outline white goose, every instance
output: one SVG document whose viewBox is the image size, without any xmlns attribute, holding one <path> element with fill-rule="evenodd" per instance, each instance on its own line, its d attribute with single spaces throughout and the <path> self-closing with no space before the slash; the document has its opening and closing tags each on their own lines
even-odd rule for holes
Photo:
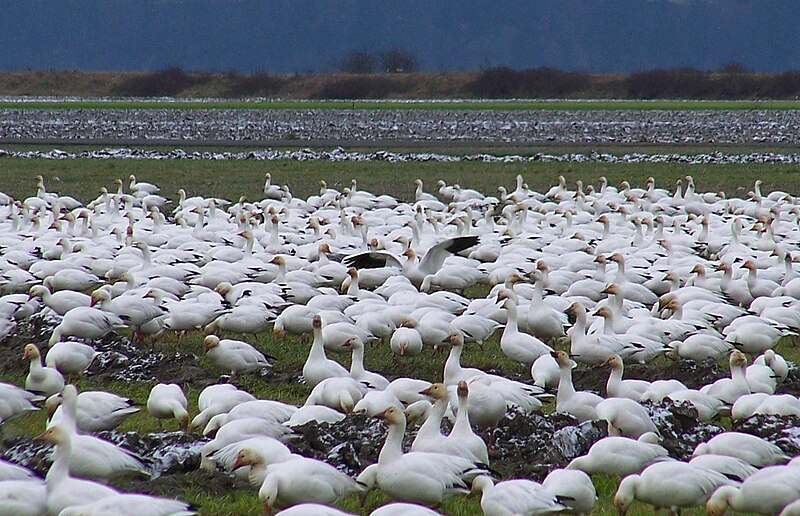
<svg viewBox="0 0 800 516">
<path fill-rule="evenodd" d="M 658 508 L 668 508 L 675 514 L 686 508 L 703 505 L 710 495 L 720 486 L 730 484 L 728 478 L 717 472 L 696 468 L 685 462 L 670 461 L 656 463 L 648 467 L 639 475 L 629 475 L 621 481 L 614 498 L 614 503 L 620 515 L 624 515 L 632 502 L 638 500 Z"/>
<path fill-rule="evenodd" d="M 157 419 L 160 427 L 163 419 L 176 419 L 181 430 L 187 430 L 189 423 L 188 402 L 184 393 L 180 386 L 176 384 L 162 384 L 155 385 L 151 390 L 146 405 L 147 409 L 151 416 Z"/>
<path fill-rule="evenodd" d="M 651 464 L 658 461 L 669 460 L 668 451 L 660 445 L 660 440 L 654 433 L 645 433 L 636 440 L 620 436 L 612 436 L 601 439 L 593 444 L 586 455 L 574 459 L 568 464 L 567 469 L 577 469 L 591 475 L 598 473 L 616 475 L 623 477 L 640 471 Z"/>
<path fill-rule="evenodd" d="M 628 398 L 608 398 L 595 405 L 595 411 L 597 419 L 606 421 L 608 425 L 608 432 L 610 436 L 621 435 L 637 439 L 645 433 L 657 433 L 658 431 L 647 410 L 636 401 Z"/>
<path fill-rule="evenodd" d="M 125 322 L 116 315 L 91 307 L 82 307 L 74 308 L 66 313 L 61 321 L 54 329 L 48 344 L 51 346 L 60 341 L 66 336 L 73 336 L 88 339 L 97 339 L 118 328 L 125 327 Z"/>
<path fill-rule="evenodd" d="M 130 493 L 125 493 L 102 498 L 93 502 L 77 506 L 69 507 L 60 512 L 58 516 L 110 516 L 114 515 L 123 516 L 188 516 L 197 514 L 190 504 L 173 499 L 156 497 L 142 494 Z"/>
<path fill-rule="evenodd" d="M 800 498 L 800 468 L 788 465 L 786 466 L 774 466 L 762 469 L 745 479 L 740 486 L 727 485 L 719 487 L 711 496 L 706 505 L 706 513 L 712 516 L 722 516 L 728 507 L 736 511 L 751 512 L 762 514 L 775 514 L 781 511 L 787 506 Z M 763 495 L 769 492 L 769 496 Z"/>
<path fill-rule="evenodd" d="M 500 347 L 504 354 L 511 360 L 524 364 L 529 367 L 540 357 L 553 351 L 551 347 L 532 335 L 520 332 L 517 323 L 517 307 L 512 294 L 508 291 L 503 290 L 498 295 L 498 302 L 505 300 L 505 307 L 507 311 L 507 323 L 503 332 L 500 338 Z"/>
<path fill-rule="evenodd" d="M 30 288 L 28 296 L 41 298 L 45 305 L 59 315 L 63 316 L 71 309 L 82 306 L 89 307 L 91 302 L 91 297 L 81 292 L 67 290 L 63 290 L 53 293 L 50 290 L 46 285 L 36 285 Z"/>
<path fill-rule="evenodd" d="M 312 322 L 314 336 L 309 355 L 303 367 L 303 381 L 308 385 L 313 387 L 328 378 L 342 377 L 349 376 L 349 372 L 337 362 L 328 359 L 325 354 L 322 333 L 322 318 L 318 315 L 314 315 Z"/>
<path fill-rule="evenodd" d="M 27 344 L 24 349 L 23 360 L 29 360 L 29 371 L 25 381 L 25 388 L 30 391 L 45 394 L 43 395 L 50 396 L 59 392 L 64 388 L 64 379 L 60 372 L 56 369 L 48 367 L 44 367 L 41 362 L 41 356 L 37 347 L 33 344 Z"/>
<path fill-rule="evenodd" d="M 55 457 L 46 477 L 47 488 L 46 493 L 46 506 L 49 514 L 59 514 L 66 508 L 89 503 L 110 496 L 115 496 L 119 494 L 116 490 L 101 484 L 87 480 L 77 479 L 70 476 L 70 458 L 73 452 L 71 436 L 69 430 L 57 425 L 46 430 L 37 437 L 56 446 Z"/>
<path fill-rule="evenodd" d="M 216 367 L 230 372 L 231 377 L 241 373 L 255 372 L 271 366 L 267 359 L 262 353 L 246 342 L 230 339 L 220 339 L 214 335 L 207 335 L 204 340 L 204 353 Z"/>
<path fill-rule="evenodd" d="M 622 359 L 617 355 L 612 355 L 601 365 L 610 365 L 611 371 L 606 386 L 606 393 L 607 397 L 627 398 L 638 402 L 650 386 L 650 382 L 639 380 L 623 380 L 624 365 Z"/>
<path fill-rule="evenodd" d="M 568 514 L 590 514 L 597 499 L 597 495 L 596 490 L 591 478 L 585 473 L 579 470 L 559 469 L 555 469 L 550 472 L 542 483 L 542 486 L 556 495 L 561 503 L 569 508 Z"/>
<path fill-rule="evenodd" d="M 32 403 L 40 398 L 36 395 L 17 386 L 10 384 L 0 382 L 0 424 L 28 412 L 39 410 L 39 408 Z"/>
<path fill-rule="evenodd" d="M 81 433 L 94 433 L 104 431 L 113 430 L 129 416 L 138 412 L 139 408 L 135 406 L 131 400 L 112 393 L 100 391 L 85 391 L 78 394 L 76 418 L 77 428 Z M 60 406 L 62 399 L 60 395 L 53 395 L 46 401 L 45 406 L 51 415 L 48 427 L 61 422 L 63 418 L 63 410 Z"/>
<path fill-rule="evenodd" d="M 47 514 L 47 493 L 46 484 L 39 479 L 17 479 L 0 481 L 0 513 L 22 516 L 41 516 Z"/>
<path fill-rule="evenodd" d="M 556 399 L 556 411 L 569 414 L 577 419 L 579 423 L 593 420 L 597 418 L 595 407 L 604 400 L 603 398 L 593 393 L 582 391 L 576 391 L 572 382 L 572 362 L 567 354 L 562 351 L 554 351 L 552 354 L 559 366 L 560 372 L 560 377 Z"/>
<path fill-rule="evenodd" d="M 45 363 L 48 367 L 56 369 L 63 374 L 70 375 L 79 375 L 83 373 L 100 354 L 92 346 L 77 342 L 69 341 L 64 342 L 58 342 L 50 347 L 45 358 Z"/>
<path fill-rule="evenodd" d="M 534 514 L 538 515 L 563 512 L 568 508 L 561 503 L 554 493 L 540 484 L 529 480 L 508 480 L 495 484 L 491 478 L 484 475 L 476 476 L 472 483 L 472 491 L 481 494 L 481 509 L 485 516 L 505 516 L 521 514 Z"/>
<path fill-rule="evenodd" d="M 388 435 L 379 455 L 376 471 L 376 485 L 393 499 L 430 505 L 438 505 L 447 497 L 455 494 L 468 492 L 468 483 L 483 470 L 467 459 L 438 453 L 418 452 L 402 453 L 402 441 L 406 423 L 403 413 L 396 408 L 392 407 L 378 415 L 386 420 L 389 425 Z"/>
<path fill-rule="evenodd" d="M 753 435 L 736 432 L 724 432 L 704 443 L 698 444 L 693 453 L 692 458 L 706 454 L 712 454 L 736 457 L 756 467 L 768 466 L 785 462 L 789 457 L 777 446 Z"/>
</svg>

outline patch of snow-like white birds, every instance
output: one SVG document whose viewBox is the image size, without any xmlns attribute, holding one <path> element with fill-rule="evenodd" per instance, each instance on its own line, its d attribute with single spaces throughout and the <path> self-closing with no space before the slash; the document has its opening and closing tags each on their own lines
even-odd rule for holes
<svg viewBox="0 0 800 516">
<path fill-rule="evenodd" d="M 313 389 L 302 407 L 256 398 L 226 383 L 204 389 L 193 421 L 180 385 L 155 385 L 145 407 L 153 417 L 214 436 L 203 448 L 201 468 L 222 468 L 249 480 L 267 511 L 293 506 L 286 514 L 340 514 L 321 507 L 376 487 L 396 501 L 373 514 L 429 514 L 452 494 L 478 492 L 485 514 L 588 513 L 597 497 L 588 474 L 605 473 L 623 476 L 613 502 L 623 513 L 635 499 L 674 511 L 705 504 L 709 514 L 738 510 L 794 514 L 800 502 L 800 470 L 778 446 L 751 435 L 728 431 L 698 445 L 690 463 L 671 459 L 645 406 L 653 402 L 689 404 L 702 422 L 728 415 L 737 420 L 756 414 L 799 415 L 800 400 L 777 392 L 791 367 L 773 349 L 780 339 L 800 332 L 800 276 L 793 265 L 798 254 L 800 208 L 794 196 L 780 192 L 762 195 L 759 180 L 745 199 L 697 192 L 690 176 L 671 192 L 657 188 L 651 178 L 643 190 L 629 185 L 568 188 L 564 178 L 546 193 L 531 191 L 518 176 L 515 190 L 498 189 L 498 198 L 439 181 L 435 195 L 426 192 L 418 179 L 413 203 L 360 190 L 355 182 L 338 192 L 321 182 L 320 194 L 300 200 L 267 178 L 263 200 L 256 202 L 185 196 L 170 211 L 156 186 L 130 178 L 86 205 L 47 191 L 40 176 L 35 196 L 19 201 L 0 195 L 0 262 L 2 331 L 11 335 L 17 322 L 41 311 L 58 321 L 48 342 L 26 345 L 21 355 L 30 363 L 24 388 L 0 383 L 0 422 L 34 411 L 46 395 L 50 421 L 40 438 L 56 445 L 55 459 L 44 482 L 20 467 L 0 462 L 0 512 L 20 514 L 181 514 L 193 510 L 181 502 L 119 492 L 103 483 L 122 474 L 148 474 L 138 457 L 90 433 L 114 428 L 138 407 L 112 393 L 78 391 L 66 381 L 83 373 L 97 356 L 91 341 L 120 328 L 129 328 L 137 341 L 153 340 L 168 332 L 204 331 L 203 352 L 219 371 L 235 376 L 270 368 L 269 356 L 244 340 L 220 337 L 226 332 L 242 335 L 264 332 L 313 336 L 301 379 Z M 499 480 L 489 466 L 490 448 L 472 428 L 493 428 L 509 410 L 540 411 L 546 391 L 556 391 L 555 409 L 580 421 L 602 421 L 610 434 L 541 483 L 525 479 Z M 297 424 L 340 421 L 353 411 L 384 419 L 389 429 L 377 462 L 353 479 L 324 462 L 295 455 L 284 444 Z M 728 359 L 731 376 L 693 390 L 672 378 L 650 382 L 623 378 L 624 363 L 648 363 L 663 355 L 689 360 Z M 371 342 L 386 340 L 398 358 L 443 350 L 448 353 L 441 383 L 380 375 L 363 367 Z M 527 384 L 460 364 L 463 346 L 483 343 L 502 327 L 498 347 L 511 360 L 530 368 L 533 382 Z M 612 367 L 605 395 L 576 390 L 571 379 L 576 364 Z M 425 418 L 409 451 L 401 446 L 410 414 Z M 484 298 L 466 299 L 464 290 L 480 282 L 492 287 Z M 352 353 L 349 370 L 327 356 L 326 350 Z M 445 416 L 454 420 L 450 434 L 441 433 Z M 554 349 L 563 339 L 568 350 Z"/>
</svg>

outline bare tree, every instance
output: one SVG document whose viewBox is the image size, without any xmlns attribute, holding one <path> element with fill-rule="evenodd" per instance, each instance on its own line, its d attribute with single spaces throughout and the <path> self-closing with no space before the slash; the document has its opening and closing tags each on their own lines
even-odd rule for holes
<svg viewBox="0 0 800 516">
<path fill-rule="evenodd" d="M 418 67 L 417 59 L 414 55 L 404 50 L 395 47 L 381 53 L 380 57 L 382 71 L 389 73 L 399 73 L 416 71 Z"/>
<path fill-rule="evenodd" d="M 373 54 L 363 51 L 352 51 L 342 60 L 339 67 L 340 71 L 347 73 L 360 74 L 367 74 L 375 72 L 377 63 Z"/>
</svg>

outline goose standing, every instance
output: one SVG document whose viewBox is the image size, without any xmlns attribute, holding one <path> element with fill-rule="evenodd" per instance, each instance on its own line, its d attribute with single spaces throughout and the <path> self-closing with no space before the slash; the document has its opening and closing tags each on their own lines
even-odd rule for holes
<svg viewBox="0 0 800 516">
<path fill-rule="evenodd" d="M 325 353 L 322 332 L 322 317 L 318 314 L 313 316 L 312 324 L 313 328 L 313 340 L 308 357 L 303 367 L 302 373 L 303 381 L 309 386 L 314 387 L 327 378 L 342 377 L 349 376 L 349 371 L 338 363 L 327 358 Z"/>
<path fill-rule="evenodd" d="M 59 392 L 63 389 L 65 383 L 62 374 L 56 369 L 42 366 L 41 360 L 41 356 L 37 347 L 33 344 L 27 344 L 24 349 L 23 359 L 30 362 L 28 374 L 25 381 L 25 388 L 30 391 L 45 394 L 43 395 L 50 396 Z"/>
<path fill-rule="evenodd" d="M 560 377 L 556 399 L 556 411 L 569 414 L 577 419 L 579 423 L 594 420 L 597 416 L 595 409 L 597 405 L 603 401 L 603 398 L 593 393 L 583 391 L 577 392 L 573 386 L 571 368 L 572 370 L 572 362 L 564 351 L 554 351 L 552 354 L 559 366 L 560 372 Z"/>
<path fill-rule="evenodd" d="M 267 359 L 262 353 L 246 342 L 229 339 L 220 339 L 214 335 L 208 335 L 204 340 L 204 353 L 212 362 L 216 367 L 230 372 L 232 377 L 240 373 L 256 372 L 271 366 Z"/>
</svg>

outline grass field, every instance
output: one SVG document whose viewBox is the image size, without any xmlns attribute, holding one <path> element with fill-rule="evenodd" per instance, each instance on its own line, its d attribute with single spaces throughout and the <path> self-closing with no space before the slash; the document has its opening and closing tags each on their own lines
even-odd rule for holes
<svg viewBox="0 0 800 516">
<path fill-rule="evenodd" d="M 541 192 L 555 183 L 558 175 L 562 175 L 571 183 L 577 180 L 596 184 L 599 177 L 604 175 L 613 186 L 627 179 L 633 187 L 643 186 L 647 177 L 654 176 L 658 187 L 672 189 L 676 180 L 687 175 L 693 176 L 699 191 L 724 191 L 729 195 L 743 195 L 758 177 L 763 180 L 763 191 L 780 190 L 796 194 L 800 191 L 800 178 L 796 166 L 780 164 L 710 165 L 660 164 L 548 163 L 505 163 L 457 162 L 453 163 L 419 162 L 390 163 L 381 161 L 361 162 L 288 161 L 133 160 L 33 160 L 17 158 L 2 158 L 0 162 L 0 190 L 20 200 L 35 193 L 35 175 L 43 175 L 48 190 L 71 196 L 85 202 L 96 198 L 101 185 L 112 189 L 114 179 L 121 178 L 127 186 L 129 175 L 134 174 L 138 180 L 158 183 L 165 197 L 176 200 L 178 188 L 184 188 L 188 195 L 216 196 L 235 201 L 243 194 L 252 200 L 260 198 L 265 172 L 271 172 L 273 184 L 287 184 L 295 197 L 305 198 L 318 192 L 318 180 L 324 180 L 332 187 L 349 186 L 352 179 L 357 179 L 359 189 L 392 195 L 408 201 L 413 197 L 413 181 L 418 178 L 424 181 L 426 191 L 432 191 L 438 178 L 493 195 L 499 185 L 513 190 L 516 175 L 520 173 L 531 188 Z"/>
<path fill-rule="evenodd" d="M 32 99 L 23 101 L 0 101 L 0 109 L 288 109 L 293 110 L 316 109 L 388 109 L 395 110 L 414 109 L 437 110 L 768 110 L 800 110 L 800 100 L 604 100 L 534 100 L 524 99 L 502 100 L 310 100 L 216 100 L 202 101 L 182 99 L 119 99 L 97 100 L 42 100 Z"/>
<path fill-rule="evenodd" d="M 688 174 L 693 176 L 700 190 L 721 190 L 740 196 L 750 189 L 755 178 L 763 179 L 765 193 L 776 188 L 795 194 L 800 192 L 800 178 L 796 167 L 780 165 L 648 165 L 581 163 L 490 164 L 471 162 L 456 163 L 314 162 L 193 161 L 75 160 L 54 161 L 0 158 L 0 190 L 20 199 L 34 194 L 34 175 L 43 175 L 49 190 L 76 197 L 84 202 L 94 199 L 100 186 L 112 187 L 113 180 L 135 174 L 139 180 L 158 183 L 166 197 L 177 199 L 176 190 L 182 187 L 191 195 L 217 196 L 235 200 L 243 195 L 260 200 L 264 174 L 271 171 L 274 183 L 288 184 L 295 196 L 305 197 L 316 192 L 318 180 L 325 179 L 331 185 L 349 186 L 351 179 L 357 179 L 359 188 L 394 195 L 407 200 L 413 195 L 413 179 L 423 178 L 429 191 L 439 178 L 490 193 L 500 184 L 513 189 L 514 176 L 521 173 L 531 187 L 541 191 L 552 185 L 559 173 L 571 181 L 594 183 L 603 174 L 613 185 L 626 178 L 634 186 L 642 186 L 649 175 L 655 177 L 659 186 L 671 188 L 675 180 Z M 260 514 L 261 508 L 254 491 L 238 490 L 223 493 L 207 491 L 204 473 L 196 473 L 180 479 L 178 488 L 169 494 L 198 504 L 206 515 Z M 397 362 L 385 346 L 368 349 L 366 357 L 366 368 L 434 380 L 440 377 L 445 357 L 422 356 Z M 308 345 L 296 339 L 280 339 L 267 332 L 250 341 L 275 357 L 275 377 L 299 374 Z M 244 377 L 240 384 L 257 396 L 301 403 L 309 389 L 295 382 L 266 382 L 254 377 Z M 525 371 L 505 358 L 499 350 L 495 336 L 486 346 L 486 352 L 469 347 L 464 354 L 464 365 L 493 368 L 507 374 L 525 375 Z M 150 387 L 148 383 L 98 383 L 87 377 L 78 387 L 109 389 L 144 403 Z M 42 414 L 11 421 L 3 429 L 5 437 L 40 433 L 44 423 Z M 611 503 L 617 480 L 609 477 L 595 478 L 600 497 L 594 514 L 609 515 L 617 513 Z M 458 497 L 448 501 L 442 509 L 446 514 L 465 515 L 478 513 L 477 498 Z M 202 336 L 193 335 L 179 343 L 173 338 L 160 343 L 159 347 L 200 353 Z M 155 431 L 156 422 L 143 413 L 129 419 L 120 429 L 141 432 Z M 799 351 L 782 343 L 777 351 L 797 362 Z M 372 508 L 386 500 L 381 494 L 372 493 L 365 507 Z M 636 515 L 652 514 L 652 510 L 637 503 L 628 513 Z M 341 505 L 345 510 L 358 511 L 356 497 L 350 497 Z M 23 375 L 6 374 L 3 380 L 20 384 L 23 380 Z M 211 377 L 220 373 L 204 359 L 200 362 Z M 190 387 L 186 393 L 195 405 L 199 389 Z M 683 514 L 702 514 L 702 511 L 688 511 Z M 485 294 L 480 288 L 471 295 Z"/>
</svg>

